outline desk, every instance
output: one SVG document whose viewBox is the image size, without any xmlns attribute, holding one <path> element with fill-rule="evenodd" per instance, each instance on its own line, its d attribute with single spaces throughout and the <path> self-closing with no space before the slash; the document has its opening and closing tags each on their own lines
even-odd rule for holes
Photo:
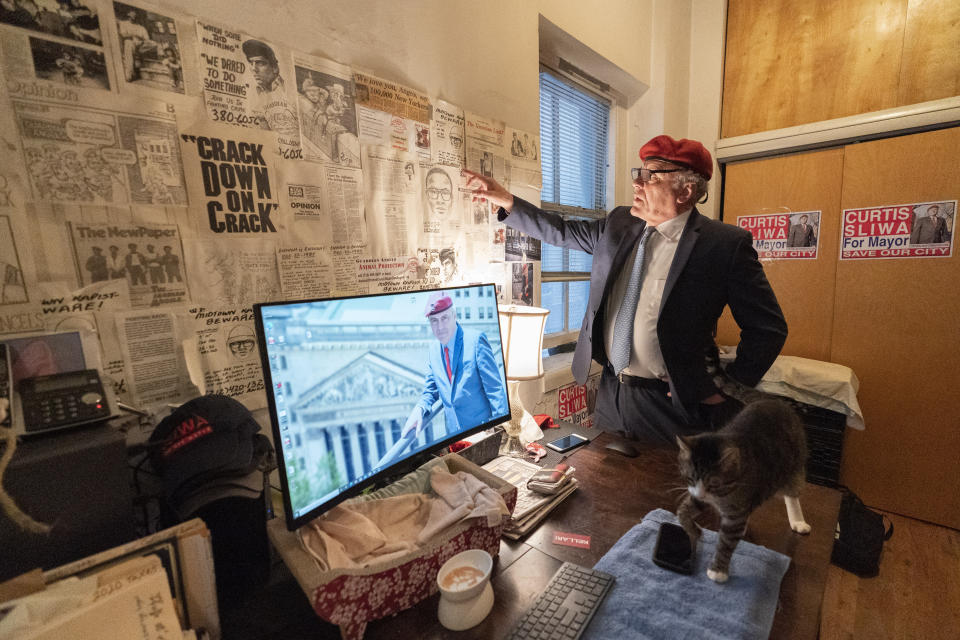
<svg viewBox="0 0 960 640">
<path fill-rule="evenodd" d="M 670 449 L 648 449 L 635 458 L 626 458 L 603 447 L 612 437 L 602 432 L 593 442 L 574 451 L 569 457 L 581 486 L 524 540 L 514 542 L 502 541 L 492 580 L 496 600 L 493 610 L 479 626 L 454 634 L 444 629 L 437 620 L 438 594 L 393 617 L 370 622 L 365 638 L 466 638 L 488 640 L 504 637 L 564 560 L 592 567 L 618 539 L 655 507 L 675 511 L 674 487 L 679 486 L 675 452 Z M 838 491 L 808 483 L 801 497 L 804 514 L 813 531 L 806 537 L 791 532 L 782 500 L 771 500 L 752 515 L 746 539 L 790 556 L 793 561 L 782 582 L 779 607 L 770 637 L 776 639 L 815 639 L 818 634 L 821 604 L 840 500 Z M 591 535 L 590 550 L 556 545 L 551 542 L 554 531 Z M 700 523 L 715 530 L 718 522 L 704 518 Z"/>
</svg>

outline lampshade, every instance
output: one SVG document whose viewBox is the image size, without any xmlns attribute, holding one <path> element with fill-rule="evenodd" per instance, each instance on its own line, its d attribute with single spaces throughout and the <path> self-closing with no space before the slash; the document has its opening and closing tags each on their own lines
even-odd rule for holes
<svg viewBox="0 0 960 640">
<path fill-rule="evenodd" d="M 518 305 L 509 305 L 499 308 L 499 317 L 507 379 L 512 380 L 530 380 L 542 377 L 544 373 L 541 354 L 543 346 L 544 327 L 549 310 L 541 308 Z"/>
</svg>

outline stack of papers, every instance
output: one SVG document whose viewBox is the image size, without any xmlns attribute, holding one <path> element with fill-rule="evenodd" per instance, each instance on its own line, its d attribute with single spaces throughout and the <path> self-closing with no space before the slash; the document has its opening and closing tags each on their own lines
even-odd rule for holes
<svg viewBox="0 0 960 640">
<path fill-rule="evenodd" d="M 578 485 L 577 480 L 571 476 L 555 494 L 547 495 L 529 489 L 526 484 L 532 476 L 543 469 L 534 463 L 518 458 L 501 456 L 483 465 L 484 469 L 514 485 L 517 489 L 517 502 L 510 522 L 504 527 L 503 536 L 512 539 L 518 539 L 531 531 L 554 508 L 575 490 Z"/>
</svg>

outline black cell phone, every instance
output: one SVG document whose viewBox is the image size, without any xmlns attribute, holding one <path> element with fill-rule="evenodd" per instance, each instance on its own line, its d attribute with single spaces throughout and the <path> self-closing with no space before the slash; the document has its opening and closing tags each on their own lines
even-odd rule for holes
<svg viewBox="0 0 960 640">
<path fill-rule="evenodd" d="M 684 529 L 679 525 L 665 522 L 661 524 L 654 549 L 653 558 L 654 563 L 663 568 L 684 574 L 691 574 L 693 570 L 693 564 L 692 549 L 689 537 Z"/>
<path fill-rule="evenodd" d="M 589 439 L 577 434 L 570 434 L 547 443 L 546 446 L 549 448 L 562 453 L 570 450 L 585 443 L 589 442 Z"/>
</svg>

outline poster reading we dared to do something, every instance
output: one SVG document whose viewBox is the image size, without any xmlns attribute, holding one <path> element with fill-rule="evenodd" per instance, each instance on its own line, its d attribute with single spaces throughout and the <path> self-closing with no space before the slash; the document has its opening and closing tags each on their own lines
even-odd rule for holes
<svg viewBox="0 0 960 640">
<path fill-rule="evenodd" d="M 952 253 L 952 240 L 958 200 L 884 205 L 842 211 L 840 260 L 932 257 L 950 257 Z"/>
</svg>

